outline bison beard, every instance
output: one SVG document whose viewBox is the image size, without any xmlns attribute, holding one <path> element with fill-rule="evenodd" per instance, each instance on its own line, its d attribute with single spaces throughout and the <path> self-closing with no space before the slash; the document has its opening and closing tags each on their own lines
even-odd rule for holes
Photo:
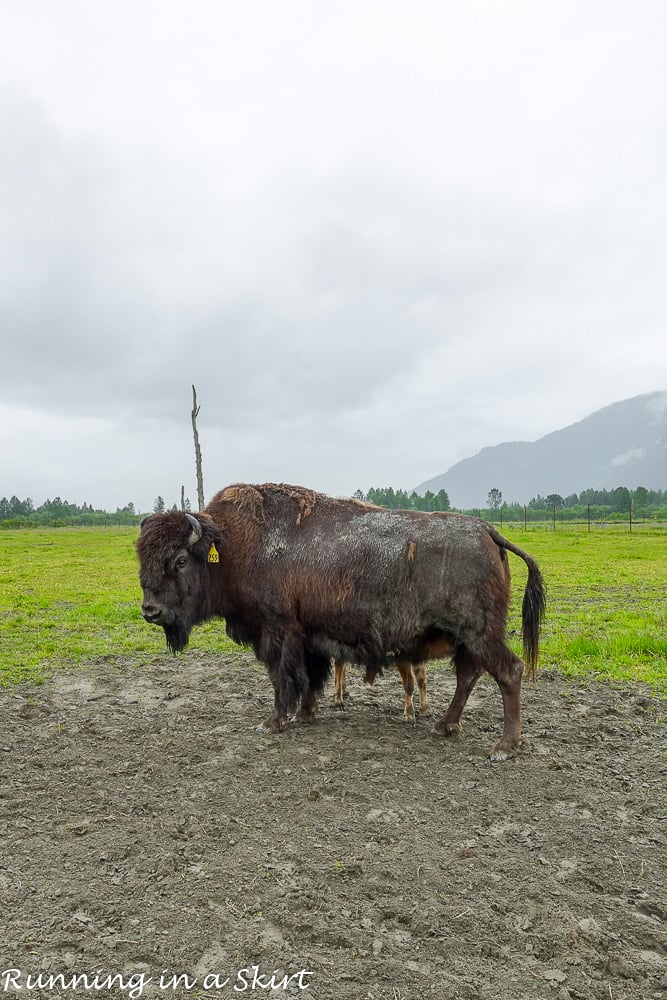
<svg viewBox="0 0 667 1000">
<path fill-rule="evenodd" d="M 164 631 L 168 648 L 174 653 L 182 652 L 188 646 L 190 630 L 182 621 L 178 620 L 170 624 L 164 626 Z"/>
<path fill-rule="evenodd" d="M 299 487 L 242 484 L 222 490 L 197 517 L 176 512 L 152 515 L 144 522 L 137 546 L 146 621 L 163 627 L 168 647 L 176 653 L 186 648 L 192 627 L 215 616 L 224 618 L 228 635 L 238 643 L 250 645 L 269 673 L 275 696 L 274 711 L 261 728 L 280 732 L 294 711 L 303 719 L 313 718 L 333 660 L 365 666 L 369 681 L 392 661 L 406 672 L 432 658 L 451 656 L 456 670 L 456 690 L 448 709 L 435 725 L 435 731 L 449 737 L 461 732 L 461 715 L 471 691 L 486 669 L 497 681 L 503 699 L 504 731 L 491 756 L 502 761 L 524 747 L 521 731 L 521 682 L 524 664 L 505 642 L 510 585 L 508 551 L 520 557 L 529 569 L 522 608 L 524 657 L 531 671 L 537 663 L 539 629 L 545 606 L 545 591 L 539 567 L 529 555 L 481 520 L 460 515 L 385 510 L 353 500 L 336 500 Z"/>
</svg>

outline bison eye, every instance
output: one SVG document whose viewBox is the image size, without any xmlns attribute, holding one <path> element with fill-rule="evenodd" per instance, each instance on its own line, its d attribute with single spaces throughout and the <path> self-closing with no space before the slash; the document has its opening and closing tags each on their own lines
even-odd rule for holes
<svg viewBox="0 0 667 1000">
<path fill-rule="evenodd" d="M 183 568 L 187 565 L 188 561 L 187 555 L 180 555 L 177 560 L 175 564 L 177 568 Z"/>
</svg>

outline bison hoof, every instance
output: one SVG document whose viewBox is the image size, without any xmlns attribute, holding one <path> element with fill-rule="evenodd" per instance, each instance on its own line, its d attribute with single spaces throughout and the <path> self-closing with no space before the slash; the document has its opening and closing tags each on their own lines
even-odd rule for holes
<svg viewBox="0 0 667 1000">
<path fill-rule="evenodd" d="M 260 734 L 279 733 L 285 729 L 288 721 L 286 718 L 282 719 L 277 719 L 270 717 L 255 727 L 255 732 Z"/>
<path fill-rule="evenodd" d="M 459 736 L 462 731 L 462 727 L 460 723 L 450 723 L 441 718 L 435 723 L 434 728 L 435 732 L 446 737 Z"/>
<path fill-rule="evenodd" d="M 305 709 L 301 707 L 297 710 L 295 718 L 300 722 L 307 723 L 311 723 L 315 721 L 316 716 L 316 712 L 309 709 Z"/>
<path fill-rule="evenodd" d="M 345 711 L 345 706 L 343 702 L 337 702 L 333 704 L 334 711 L 340 712 Z"/>
<path fill-rule="evenodd" d="M 416 722 L 414 710 L 411 712 L 406 710 L 404 713 L 404 719 L 405 723 L 409 723 L 416 726 Z"/>
<path fill-rule="evenodd" d="M 504 737 L 493 747 L 489 758 L 491 762 L 504 762 L 528 750 L 527 742 L 521 737 L 517 738 L 508 738 Z"/>
<path fill-rule="evenodd" d="M 429 718 L 433 715 L 430 707 L 426 706 L 424 707 L 420 707 L 420 715 L 424 718 Z"/>
</svg>

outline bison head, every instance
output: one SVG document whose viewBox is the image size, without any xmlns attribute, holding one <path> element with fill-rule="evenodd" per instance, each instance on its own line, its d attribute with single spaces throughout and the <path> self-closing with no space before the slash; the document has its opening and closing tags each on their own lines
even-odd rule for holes
<svg viewBox="0 0 667 1000">
<path fill-rule="evenodd" d="M 210 575 L 217 567 L 211 567 L 209 557 L 212 545 L 221 543 L 221 533 L 212 520 L 204 515 L 195 516 L 176 511 L 151 515 L 143 520 L 140 535 L 136 545 L 140 566 L 139 578 L 143 591 L 142 614 L 147 623 L 163 626 L 168 647 L 175 652 L 183 650 L 187 645 L 192 626 L 212 616 Z"/>
</svg>

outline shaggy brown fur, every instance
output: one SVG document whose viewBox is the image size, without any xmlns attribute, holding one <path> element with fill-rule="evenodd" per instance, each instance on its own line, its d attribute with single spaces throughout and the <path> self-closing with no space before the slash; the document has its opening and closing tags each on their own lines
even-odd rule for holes
<svg viewBox="0 0 667 1000">
<path fill-rule="evenodd" d="M 505 634 L 510 585 L 507 550 L 523 559 L 529 570 L 522 611 L 525 662 L 533 670 L 537 661 L 539 629 L 545 606 L 544 582 L 534 560 L 485 522 L 460 515 L 386 510 L 352 500 L 338 500 L 297 486 L 236 484 L 219 492 L 198 519 L 202 537 L 190 545 L 191 526 L 185 515 L 174 512 L 148 517 L 137 544 L 146 621 L 162 626 L 172 649 L 184 648 L 193 625 L 217 615 L 224 618 L 228 634 L 237 642 L 251 644 L 258 659 L 266 665 L 275 693 L 274 711 L 264 726 L 280 731 L 296 709 L 302 717 L 311 718 L 334 659 L 365 665 L 372 674 L 391 662 L 403 664 L 409 686 L 408 666 L 451 652 L 457 672 L 457 688 L 450 707 L 435 728 L 446 735 L 459 732 L 461 712 L 474 685 L 485 669 L 496 679 L 502 693 L 505 723 L 503 737 L 494 752 L 499 760 L 521 748 L 520 691 L 523 664 L 506 645 Z M 220 563 L 210 564 L 206 558 L 213 542 L 220 553 Z"/>
</svg>

